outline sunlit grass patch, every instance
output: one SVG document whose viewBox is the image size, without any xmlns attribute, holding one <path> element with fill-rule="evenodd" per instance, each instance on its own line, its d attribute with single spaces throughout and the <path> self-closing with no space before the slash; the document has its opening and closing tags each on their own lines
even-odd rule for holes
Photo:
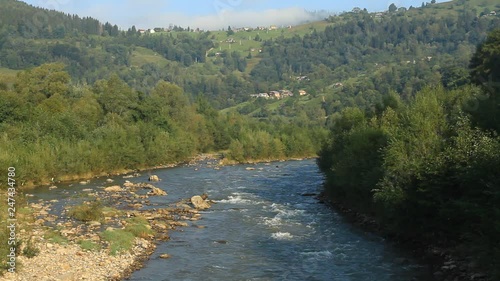
<svg viewBox="0 0 500 281">
<path fill-rule="evenodd" d="M 80 246 L 82 250 L 89 251 L 98 251 L 101 249 L 101 245 L 100 244 L 90 240 L 79 240 L 78 243 Z"/>
<path fill-rule="evenodd" d="M 103 209 L 102 205 L 99 201 L 95 201 L 95 202 L 88 203 L 86 202 L 80 205 L 76 206 L 75 206 L 68 211 L 68 215 L 73 218 L 84 222 L 93 221 L 98 221 L 102 219 L 103 217 Z"/>
<path fill-rule="evenodd" d="M 102 239 L 108 242 L 110 246 L 110 255 L 116 255 L 128 251 L 132 248 L 134 242 L 135 236 L 131 232 L 121 229 L 115 230 L 107 230 L 101 233 Z"/>
</svg>

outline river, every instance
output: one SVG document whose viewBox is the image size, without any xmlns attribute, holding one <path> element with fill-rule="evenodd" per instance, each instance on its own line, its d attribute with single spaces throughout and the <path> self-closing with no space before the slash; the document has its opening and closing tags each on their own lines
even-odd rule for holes
<svg viewBox="0 0 500 281">
<path fill-rule="evenodd" d="M 133 273 L 129 280 L 300 280 L 344 280 L 355 281 L 368 280 L 381 281 L 430 280 L 427 268 L 403 251 L 396 248 L 378 236 L 364 232 L 348 223 L 337 213 L 308 194 L 321 192 L 323 177 L 313 160 L 277 162 L 268 164 L 229 166 L 215 170 L 211 165 L 187 166 L 153 171 L 163 180 L 155 185 L 168 192 L 168 197 L 151 197 L 151 202 L 159 206 L 166 206 L 181 199 L 204 193 L 216 202 L 208 211 L 202 212 L 204 218 L 179 231 L 171 231 L 171 240 L 158 245 L 156 251 L 142 269 Z M 35 192 L 35 199 L 58 199 L 62 196 L 70 196 L 78 187 L 74 185 L 54 192 Z M 146 181 L 148 174 L 130 180 L 136 182 Z M 168 253 L 172 258 L 160 259 L 160 254 Z M 124 179 L 116 177 L 116 183 L 122 183 Z"/>
</svg>

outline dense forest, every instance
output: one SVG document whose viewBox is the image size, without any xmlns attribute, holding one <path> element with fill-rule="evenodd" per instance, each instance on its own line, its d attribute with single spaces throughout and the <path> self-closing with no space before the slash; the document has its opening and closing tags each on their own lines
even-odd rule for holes
<svg viewBox="0 0 500 281">
<path fill-rule="evenodd" d="M 12 90 L 0 89 L 0 166 L 5 167 L 14 165 L 19 172 L 20 183 L 37 183 L 46 182 L 50 179 L 59 180 L 69 175 L 76 176 L 105 173 L 122 169 L 133 169 L 183 161 L 201 152 L 226 151 L 228 159 L 242 162 L 254 159 L 258 160 L 313 156 L 325 135 L 325 129 L 296 125 L 285 119 L 275 118 L 266 123 L 236 114 L 222 115 L 212 108 L 206 99 L 200 96 L 195 103 L 191 103 L 181 88 L 169 82 L 160 81 L 147 96 L 131 88 L 116 75 L 87 86 L 71 84 L 69 75 L 62 64 L 46 64 L 19 74 Z"/>
<path fill-rule="evenodd" d="M 328 144 L 323 147 L 318 163 L 327 176 L 327 192 L 335 201 L 343 203 L 361 212 L 370 214 L 382 222 L 388 232 L 402 239 L 424 241 L 428 244 L 442 243 L 449 247 L 455 247 L 463 255 L 475 257 L 481 268 L 494 272 L 494 277 L 499 278 L 500 242 L 499 208 L 500 204 L 500 159 L 499 118 L 500 110 L 498 101 L 500 76 L 500 28 L 491 33 L 485 42 L 480 44 L 470 63 L 470 83 L 456 89 L 447 89 L 443 87 L 426 87 L 405 103 L 397 94 L 388 95 L 374 112 L 354 107 L 345 108 L 333 123 Z"/>
</svg>

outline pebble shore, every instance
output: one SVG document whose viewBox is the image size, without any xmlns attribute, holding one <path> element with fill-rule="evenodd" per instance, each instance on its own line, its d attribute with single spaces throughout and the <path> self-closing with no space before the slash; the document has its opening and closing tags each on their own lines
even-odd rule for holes
<svg viewBox="0 0 500 281">
<path fill-rule="evenodd" d="M 193 200 L 185 199 L 166 208 L 143 209 L 150 204 L 148 198 L 152 196 L 167 196 L 166 192 L 149 183 L 134 183 L 127 181 L 123 186 L 111 185 L 113 180 L 108 180 L 109 186 L 93 192 L 89 190 L 89 201 L 105 198 L 114 208 L 122 202 L 119 213 L 106 214 L 101 221 L 82 222 L 68 217 L 67 212 L 72 206 L 66 206 L 61 214 L 54 213 L 53 206 L 58 201 L 30 203 L 30 207 L 33 211 L 33 221 L 27 225 L 20 231 L 19 235 L 23 241 L 31 241 L 32 245 L 40 251 L 34 258 L 28 258 L 22 255 L 17 257 L 15 273 L 6 273 L 0 277 L 0 281 L 36 281 L 117 280 L 122 280 L 128 277 L 136 270 L 142 267 L 154 251 L 158 242 L 169 240 L 169 231 L 184 227 L 202 218 L 198 211 L 210 207 L 210 201 L 204 196 L 193 196 Z M 128 218 L 140 217 L 148 221 L 147 227 L 153 230 L 155 234 L 140 238 L 136 236 L 132 250 L 111 256 L 108 243 L 99 236 L 105 230 L 125 229 Z M 92 241 L 102 247 L 98 250 L 84 250 L 77 242 L 82 240 Z M 63 238 L 63 242 L 55 242 L 46 238 L 47 231 L 55 232 Z M 159 256 L 165 258 L 170 257 L 166 252 Z M 153 177 L 153 181 L 160 180 Z M 20 248 L 26 247 L 24 243 Z"/>
</svg>

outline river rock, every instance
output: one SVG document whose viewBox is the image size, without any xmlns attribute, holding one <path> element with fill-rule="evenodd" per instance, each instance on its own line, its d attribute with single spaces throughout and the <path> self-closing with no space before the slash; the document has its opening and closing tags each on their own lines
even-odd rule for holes
<svg viewBox="0 0 500 281">
<path fill-rule="evenodd" d="M 150 191 L 149 190 L 148 195 L 153 196 L 166 196 L 167 194 L 167 193 L 159 188 L 155 187 Z"/>
<path fill-rule="evenodd" d="M 91 221 L 87 224 L 91 227 L 94 227 L 101 226 L 101 223 L 97 221 Z"/>
<path fill-rule="evenodd" d="M 49 190 L 55 189 L 59 188 L 58 187 L 54 185 L 55 186 L 51 186 L 50 185 Z"/>
<path fill-rule="evenodd" d="M 109 192 L 120 192 L 124 190 L 119 186 L 117 184 L 116 186 L 112 186 L 108 187 L 105 188 L 104 191 Z"/>
<path fill-rule="evenodd" d="M 200 196 L 194 196 L 191 198 L 191 202 L 196 209 L 202 210 L 207 209 L 211 207 L 209 203 Z"/>
<path fill-rule="evenodd" d="M 106 179 L 106 182 L 109 183 L 111 183 L 115 181 L 112 179 Z"/>
<path fill-rule="evenodd" d="M 167 259 L 171 257 L 169 254 L 161 254 L 159 257 L 162 259 Z"/>
<path fill-rule="evenodd" d="M 157 188 L 153 185 L 148 183 L 141 183 L 137 185 L 139 187 L 143 189 L 153 189 Z"/>
<path fill-rule="evenodd" d="M 186 227 L 189 225 L 185 222 L 173 221 L 169 221 L 169 223 L 171 226 L 175 226 Z"/>
<path fill-rule="evenodd" d="M 127 180 L 123 185 L 125 188 L 130 188 L 135 186 L 135 184 Z"/>
<path fill-rule="evenodd" d="M 159 182 L 160 180 L 158 176 L 156 175 L 151 175 L 148 180 L 154 182 Z"/>
</svg>

